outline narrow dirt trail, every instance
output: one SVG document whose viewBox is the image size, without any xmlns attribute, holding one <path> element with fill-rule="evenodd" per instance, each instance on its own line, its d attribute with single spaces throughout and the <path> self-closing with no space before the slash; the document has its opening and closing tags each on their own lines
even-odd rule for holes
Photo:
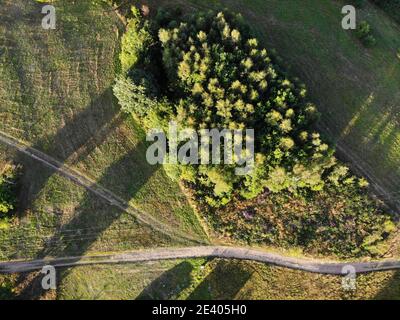
<svg viewBox="0 0 400 320">
<path fill-rule="evenodd" d="M 71 168 L 42 152 L 26 145 L 22 142 L 2 131 L 0 131 L 0 142 L 16 149 L 20 152 L 32 158 L 57 172 L 61 175 L 67 178 L 106 201 L 112 206 L 116 207 L 121 210 L 130 214 L 136 218 L 142 224 L 149 226 L 153 229 L 174 239 L 188 241 L 205 245 L 206 241 L 205 241 L 174 229 L 167 224 L 160 221 L 148 214 L 137 209 L 111 191 L 97 184 L 97 183 L 76 170 Z"/>
<path fill-rule="evenodd" d="M 255 261 L 292 269 L 315 273 L 337 275 L 348 274 L 343 272 L 345 266 L 349 266 L 353 267 L 356 273 L 362 273 L 384 271 L 400 269 L 400 260 L 391 260 L 364 262 L 328 262 L 319 260 L 303 259 L 288 257 L 263 251 L 241 247 L 207 246 L 199 246 L 197 247 L 175 248 L 160 248 L 156 249 L 132 251 L 124 253 L 94 256 L 67 257 L 61 258 L 26 261 L 15 261 L 0 263 L 0 274 L 27 272 L 41 269 L 46 265 L 51 265 L 57 268 L 101 264 L 114 264 L 131 263 L 163 260 L 197 258 L 217 258 L 247 260 Z"/>
</svg>

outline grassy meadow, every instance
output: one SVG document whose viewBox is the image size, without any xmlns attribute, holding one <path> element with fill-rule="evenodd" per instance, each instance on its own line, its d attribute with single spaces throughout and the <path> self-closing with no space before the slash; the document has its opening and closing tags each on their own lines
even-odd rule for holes
<svg viewBox="0 0 400 320">
<path fill-rule="evenodd" d="M 70 275 L 66 276 L 57 293 L 57 299 L 72 299 L 76 298 L 89 299 L 181 299 L 202 300 L 206 299 L 219 300 L 224 299 L 247 300 L 282 300 L 345 299 L 400 299 L 399 283 L 400 279 L 399 273 L 393 272 L 385 272 L 362 275 L 357 277 L 357 286 L 356 291 L 345 291 L 342 287 L 342 278 L 337 276 L 327 276 L 286 269 L 253 262 L 217 259 L 209 260 L 193 260 L 152 262 L 142 265 L 105 266 L 87 267 L 79 267 L 68 271 Z"/>
<path fill-rule="evenodd" d="M 208 241 L 195 214 L 178 185 L 169 179 L 162 168 L 148 165 L 145 156 L 146 144 L 144 131 L 132 118 L 121 115 L 114 99 L 111 88 L 118 68 L 119 38 L 123 31 L 123 24 L 109 7 L 99 1 L 55 1 L 57 25 L 55 30 L 44 30 L 41 26 L 41 4 L 35 1 L 4 1 L 0 9 L 0 130 L 51 156 L 100 184 L 142 211 L 201 241 Z M 0 230 L 0 259 L 32 258 L 38 256 L 60 256 L 72 254 L 84 254 L 88 251 L 114 251 L 153 246 L 182 245 L 186 241 L 178 241 L 138 223 L 134 217 L 110 205 L 34 160 L 16 153 L 2 145 L 0 149 L 0 155 L 3 160 L 20 162 L 24 165 L 19 202 L 18 218 L 8 230 Z"/>
<path fill-rule="evenodd" d="M 342 288 L 342 277 L 321 275 L 286 269 L 253 262 L 216 259 L 211 260 L 197 259 L 189 260 L 174 260 L 134 264 L 85 266 L 62 270 L 62 281 L 59 282 L 57 290 L 44 293 L 34 285 L 36 298 L 69 300 L 70 299 L 102 299 L 109 300 L 156 299 L 201 300 L 208 299 L 217 300 L 224 299 L 245 300 L 249 299 L 262 300 L 312 300 L 316 299 L 341 300 L 360 299 L 364 300 L 385 299 L 400 299 L 400 274 L 395 272 L 382 272 L 357 276 L 356 291 L 347 291 Z M 3 294 L 16 294 L 22 297 L 26 291 L 21 284 L 11 293 L 7 289 L 16 279 L 15 275 L 0 277 L 0 287 L 4 285 Z"/>
</svg>

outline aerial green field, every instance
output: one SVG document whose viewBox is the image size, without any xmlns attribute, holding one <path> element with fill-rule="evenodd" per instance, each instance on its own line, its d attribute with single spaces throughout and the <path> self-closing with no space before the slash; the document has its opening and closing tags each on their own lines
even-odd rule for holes
<svg viewBox="0 0 400 320">
<path fill-rule="evenodd" d="M 57 292 L 48 293 L 52 298 L 63 299 L 122 299 L 126 300 L 137 299 L 193 299 L 197 300 L 210 299 L 254 299 L 259 300 L 310 299 L 400 299 L 399 285 L 400 277 L 398 273 L 392 272 L 386 272 L 363 275 L 357 277 L 357 291 L 347 291 L 342 288 L 342 278 L 337 276 L 327 276 L 280 268 L 252 262 L 216 259 L 212 260 L 198 259 L 190 260 L 176 260 L 114 266 L 93 266 L 77 267 L 64 270 L 62 279 Z M 2 279 L 4 286 L 11 281 L 11 277 Z"/>
<path fill-rule="evenodd" d="M 66 1 L 56 1 L 58 19 L 56 30 L 43 30 L 41 24 L 40 5 L 35 1 L 21 1 L 3 1 L 0 11 L 0 102 L 0 130 L 49 155 L 106 188 L 133 206 L 178 230 L 202 241 L 206 237 L 193 210 L 187 201 L 178 184 L 171 181 L 162 168 L 148 165 L 145 156 L 146 145 L 144 132 L 132 118 L 121 115 L 113 97 L 111 87 L 118 67 L 119 37 L 123 30 L 123 25 L 115 13 L 99 1 L 85 1 L 73 3 Z M 124 250 L 141 247 L 171 245 L 183 243 L 139 224 L 133 216 L 111 205 L 36 161 L 21 155 L 2 145 L 0 155 L 4 161 L 15 161 L 23 164 L 22 189 L 20 193 L 18 219 L 6 230 L 0 230 L 0 259 L 21 258 L 50 255 L 83 254 L 88 251 Z"/>
<path fill-rule="evenodd" d="M 145 156 L 145 132 L 134 119 L 120 113 L 111 89 L 118 69 L 119 40 L 124 28 L 116 14 L 99 1 L 54 1 L 58 11 L 58 29 L 46 31 L 41 28 L 41 16 L 38 3 L 32 0 L 5 0 L 0 7 L 0 130 L 49 155 L 116 194 L 133 206 L 178 230 L 205 242 L 207 237 L 195 213 L 178 184 L 170 180 L 162 168 L 148 165 Z M 265 47 L 276 50 L 291 74 L 298 76 L 308 86 L 310 99 L 317 103 L 321 116 L 319 129 L 338 146 L 339 155 L 357 172 L 369 178 L 377 194 L 396 208 L 400 208 L 400 123 L 400 59 L 396 56 L 400 45 L 400 27 L 380 9 L 368 4 L 360 11 L 359 19 L 369 20 L 378 44 L 367 50 L 352 32 L 340 29 L 342 1 L 291 0 L 149 0 L 150 11 L 163 4 L 178 4 L 186 10 L 227 7 L 243 14 Z M 386 272 L 359 277 L 358 290 L 352 293 L 342 291 L 340 277 L 317 275 L 267 266 L 257 263 L 219 260 L 182 260 L 129 265 L 78 267 L 64 270 L 60 279 L 60 288 L 56 294 L 57 299 L 349 299 L 399 299 L 399 273 Z M 136 248 L 183 245 L 189 242 L 178 241 L 139 223 L 132 215 L 114 207 L 51 169 L 0 144 L 0 160 L 21 162 L 24 168 L 21 183 L 18 217 L 9 229 L 0 230 L 0 260 L 52 256 L 83 255 L 88 252 L 122 251 Z M 0 298 L 9 296 L 14 282 L 22 285 L 22 296 L 33 292 L 23 282 L 34 282 L 35 275 L 0 277 Z"/>
<path fill-rule="evenodd" d="M 392 204 L 393 208 L 399 209 L 400 143 L 399 109 L 400 61 L 397 54 L 400 45 L 400 26 L 380 9 L 368 3 L 357 12 L 359 21 L 366 20 L 371 24 L 378 44 L 370 49 L 365 48 L 352 31 L 345 31 L 341 27 L 343 1 L 333 0 L 322 1 L 316 0 L 297 1 L 293 0 L 214 0 L 205 2 L 196 0 L 174 0 L 170 1 L 156 0 L 149 0 L 150 7 L 156 8 L 161 5 L 177 5 L 186 10 L 228 8 L 243 15 L 256 35 L 267 49 L 275 49 L 292 75 L 298 76 L 306 85 L 309 90 L 309 98 L 316 103 L 321 114 L 320 129 L 338 148 L 339 156 L 357 172 L 368 177 L 377 194 Z"/>
</svg>

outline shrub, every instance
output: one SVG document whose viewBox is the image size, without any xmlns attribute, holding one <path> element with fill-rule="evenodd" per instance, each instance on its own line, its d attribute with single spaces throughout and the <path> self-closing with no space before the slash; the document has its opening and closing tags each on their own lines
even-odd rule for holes
<svg viewBox="0 0 400 320">
<path fill-rule="evenodd" d="M 376 256 L 384 254 L 388 249 L 384 241 L 396 228 L 389 216 L 384 214 L 383 210 L 376 208 L 380 206 L 366 194 L 362 192 L 356 187 L 350 185 L 345 188 L 338 188 L 330 186 L 317 193 L 304 190 L 300 193 L 294 194 L 288 192 L 272 193 L 260 196 L 251 201 L 236 200 L 225 207 L 217 210 L 217 212 L 208 214 L 208 219 L 216 230 L 220 231 L 223 236 L 228 236 L 247 245 L 256 243 L 286 247 L 302 247 L 306 253 L 330 255 L 334 254 L 343 258 L 367 255 Z M 204 207 L 204 212 L 210 212 Z M 204 206 L 208 205 L 203 202 Z"/>
<path fill-rule="evenodd" d="M 127 31 L 123 36 L 121 41 L 122 43 L 120 57 L 121 67 L 123 72 L 127 71 L 137 64 L 142 57 L 146 57 L 149 49 L 153 43 L 153 39 L 152 37 L 145 27 L 145 23 L 141 18 L 139 10 L 132 6 L 132 11 L 133 17 L 128 20 Z"/>
<path fill-rule="evenodd" d="M 362 21 L 359 25 L 357 31 L 357 36 L 366 47 L 371 47 L 375 45 L 376 44 L 376 40 L 374 36 L 373 37 L 372 32 L 370 24 L 366 21 Z"/>
<path fill-rule="evenodd" d="M 16 296 L 14 292 L 15 283 L 11 279 L 7 277 L 3 277 L 3 279 L 0 279 L 0 300 L 11 300 L 15 298 Z"/>
</svg>

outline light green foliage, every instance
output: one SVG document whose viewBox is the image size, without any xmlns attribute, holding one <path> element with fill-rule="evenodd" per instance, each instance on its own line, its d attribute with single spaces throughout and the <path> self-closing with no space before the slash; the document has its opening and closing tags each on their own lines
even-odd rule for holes
<svg viewBox="0 0 400 320">
<path fill-rule="evenodd" d="M 232 192 L 233 187 L 223 174 L 213 167 L 212 169 L 207 169 L 205 173 L 214 186 L 214 191 L 215 195 L 219 197 Z"/>
<path fill-rule="evenodd" d="M 262 165 L 265 169 L 256 171 L 257 177 L 234 178 L 231 167 L 225 167 L 219 172 L 229 178 L 232 187 L 217 185 L 211 180 L 216 198 L 224 194 L 230 196 L 231 190 L 238 188 L 241 194 L 252 197 L 267 187 L 274 191 L 290 188 L 322 186 L 321 175 L 331 167 L 324 164 L 330 163 L 331 152 L 328 146 L 315 143 L 313 132 L 307 132 L 311 123 L 315 120 L 316 108 L 303 99 L 302 90 L 277 71 L 266 50 L 259 47 L 257 39 L 251 37 L 246 26 L 242 23 L 240 18 L 228 12 L 216 13 L 198 13 L 188 18 L 177 27 L 161 29 L 157 33 L 162 45 L 163 64 L 168 78 L 168 92 L 174 92 L 174 96 L 185 97 L 175 112 L 179 121 L 189 124 L 195 129 L 204 128 L 255 128 L 257 152 L 265 155 Z M 306 182 L 301 179 L 307 175 L 298 175 L 294 168 L 299 162 L 310 177 Z M 200 29 L 195 23 L 200 17 L 205 22 Z M 298 130 L 303 129 L 303 138 L 299 139 Z"/>
<path fill-rule="evenodd" d="M 145 28 L 143 28 L 142 22 L 139 10 L 132 6 L 132 11 L 133 17 L 129 20 L 126 33 L 122 36 L 122 49 L 120 55 L 121 66 L 123 73 L 127 71 L 138 62 L 140 57 L 145 54 L 149 47 L 152 43 L 152 37 Z"/>
<path fill-rule="evenodd" d="M 149 89 L 158 76 L 149 72 L 144 76 L 138 77 L 133 74 L 144 70 L 153 71 L 148 62 L 141 63 L 129 72 L 129 79 L 117 80 L 116 93 L 124 110 L 146 116 L 143 122 L 162 125 L 173 119 L 195 129 L 208 128 L 254 128 L 256 133 L 256 153 L 262 156 L 253 173 L 248 177 L 238 177 L 233 174 L 234 166 L 224 166 L 218 169 L 218 179 L 213 168 L 210 174 L 198 171 L 196 180 L 200 195 L 215 198 L 217 204 L 223 198 L 231 199 L 235 191 L 247 198 L 253 198 L 266 189 L 276 192 L 287 189 L 293 191 L 300 188 L 308 188 L 315 191 L 321 191 L 327 183 L 337 186 L 355 184 L 356 179 L 349 174 L 347 168 L 337 162 L 333 155 L 333 150 L 322 139 L 319 134 L 310 130 L 311 126 L 318 117 L 316 105 L 307 102 L 304 88 L 279 72 L 280 68 L 273 63 L 266 50 L 260 47 L 257 39 L 252 37 L 242 19 L 229 12 L 209 13 L 200 12 L 188 17 L 173 16 L 182 21 L 171 26 L 164 18 L 162 24 L 170 27 L 160 28 L 160 24 L 142 23 L 137 15 L 135 24 L 131 24 L 138 34 L 140 28 L 144 29 L 147 34 L 151 33 L 153 38 L 149 43 L 155 43 L 157 37 L 161 44 L 162 66 L 157 67 L 165 72 L 166 81 L 161 91 L 168 99 L 171 108 L 166 112 L 156 104 L 149 105 L 145 96 L 152 97 L 160 94 L 159 90 Z M 141 56 L 145 52 L 136 51 L 137 61 L 142 60 Z M 366 187 L 365 180 L 360 180 L 357 186 Z M 143 107 L 152 110 L 146 113 Z M 154 87 L 162 86 L 157 82 Z M 141 81 L 142 85 L 133 85 Z M 189 176 L 193 183 L 193 175 Z"/>
</svg>

